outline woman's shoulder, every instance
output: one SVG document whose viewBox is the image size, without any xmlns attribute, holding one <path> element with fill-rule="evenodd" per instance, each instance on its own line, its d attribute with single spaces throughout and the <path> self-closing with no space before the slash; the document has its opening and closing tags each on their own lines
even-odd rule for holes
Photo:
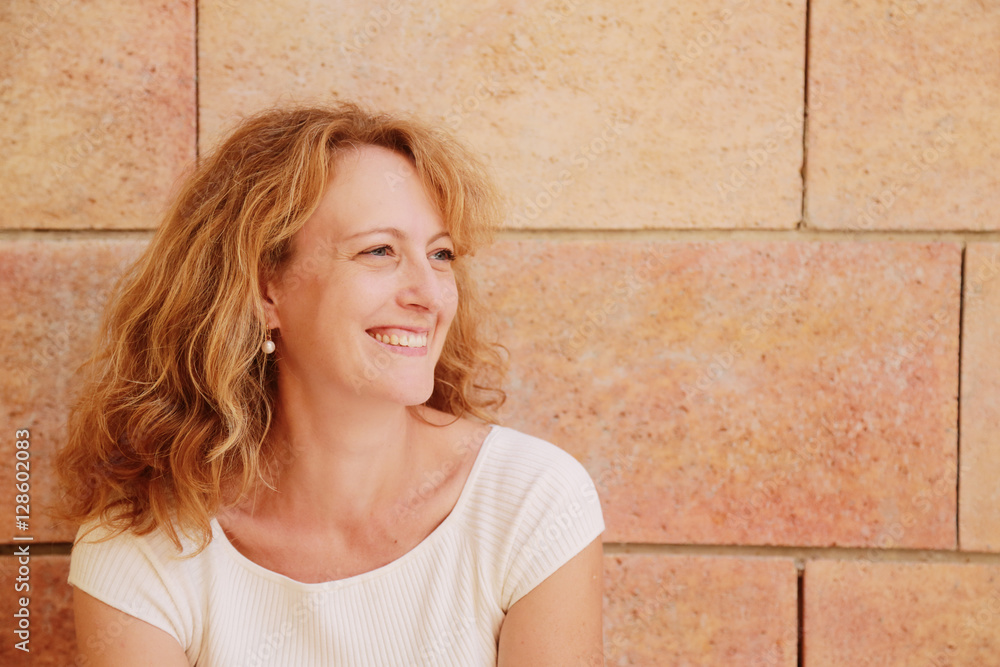
<svg viewBox="0 0 1000 667">
<path fill-rule="evenodd" d="M 205 549 L 200 549 L 199 540 L 179 527 L 174 528 L 181 547 L 175 543 L 166 527 L 159 525 L 150 530 L 141 532 L 128 528 L 120 528 L 105 522 L 93 520 L 79 527 L 71 552 L 71 562 L 98 560 L 104 563 L 120 561 L 130 561 L 134 563 L 146 563 L 149 568 L 165 571 L 170 570 L 190 572 L 202 565 L 211 546 L 211 541 Z"/>
<path fill-rule="evenodd" d="M 569 475 L 587 475 L 585 467 L 571 454 L 563 448 L 549 441 L 509 427 L 501 426 L 493 426 L 491 449 L 492 458 L 505 469 L 514 474 L 536 476 L 540 474 L 553 473 Z"/>
<path fill-rule="evenodd" d="M 142 535 L 130 530 L 119 530 L 102 522 L 92 521 L 81 526 L 72 547 L 68 580 L 70 584 L 106 604 L 163 630 L 173 637 L 187 650 L 198 645 L 204 604 L 198 593 L 210 577 L 205 551 L 198 553 L 196 542 L 188 536 L 182 536 L 182 549 L 178 550 L 164 529 L 158 527 Z"/>
<path fill-rule="evenodd" d="M 494 425 L 490 434 L 483 467 L 476 482 L 481 496 L 513 506 L 542 506 L 556 499 L 561 505 L 563 501 L 597 503 L 597 493 L 593 481 L 585 466 L 566 450 L 546 440 L 509 427 Z"/>
<path fill-rule="evenodd" d="M 483 529 L 478 531 L 494 558 L 501 608 L 505 610 L 601 534 L 605 528 L 601 506 L 594 482 L 583 464 L 564 449 L 549 441 L 508 427 L 495 426 L 491 434 L 474 504 L 475 509 L 471 514 Z"/>
</svg>

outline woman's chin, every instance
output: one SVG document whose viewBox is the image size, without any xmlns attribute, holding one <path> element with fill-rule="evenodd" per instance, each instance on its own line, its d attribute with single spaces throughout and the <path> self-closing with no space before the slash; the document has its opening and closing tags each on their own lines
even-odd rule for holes
<svg viewBox="0 0 1000 667">
<path fill-rule="evenodd" d="M 417 406 L 425 404 L 430 398 L 433 392 L 433 380 L 424 387 L 413 385 L 402 387 L 388 388 L 384 395 L 386 401 L 408 407 Z"/>
</svg>

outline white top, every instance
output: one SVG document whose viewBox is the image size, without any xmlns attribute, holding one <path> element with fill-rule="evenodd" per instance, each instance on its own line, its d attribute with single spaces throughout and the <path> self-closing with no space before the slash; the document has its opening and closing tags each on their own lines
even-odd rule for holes
<svg viewBox="0 0 1000 667">
<path fill-rule="evenodd" d="M 129 532 L 104 542 L 93 542 L 100 529 L 73 546 L 69 582 L 97 599 L 166 631 L 180 643 L 191 663 L 200 667 L 230 667 L 337 665 L 370 667 L 412 665 L 496 666 L 499 631 L 508 608 L 604 532 L 604 521 L 595 487 L 584 467 L 569 454 L 550 443 L 504 427 L 492 426 L 478 454 L 461 494 L 451 513 L 417 546 L 393 562 L 363 574 L 323 583 L 302 583 L 263 567 L 246 558 L 231 545 L 218 523 L 212 520 L 213 540 L 199 556 L 179 559 L 175 548 L 159 530 L 140 538 Z"/>
</svg>

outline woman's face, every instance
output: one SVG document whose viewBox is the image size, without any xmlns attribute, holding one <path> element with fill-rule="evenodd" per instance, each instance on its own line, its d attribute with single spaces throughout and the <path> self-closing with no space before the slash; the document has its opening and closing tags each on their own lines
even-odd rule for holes
<svg viewBox="0 0 1000 667">
<path fill-rule="evenodd" d="M 277 350 L 282 387 L 293 381 L 301 390 L 326 394 L 346 392 L 356 396 L 408 405 L 420 405 L 430 397 L 434 383 L 434 371 L 457 308 L 457 289 L 452 265 L 454 246 L 435 203 L 428 197 L 409 159 L 387 149 L 366 145 L 346 151 L 337 159 L 335 175 L 317 209 L 293 239 L 291 259 L 278 280 L 267 283 L 269 326 L 280 331 Z"/>
</svg>

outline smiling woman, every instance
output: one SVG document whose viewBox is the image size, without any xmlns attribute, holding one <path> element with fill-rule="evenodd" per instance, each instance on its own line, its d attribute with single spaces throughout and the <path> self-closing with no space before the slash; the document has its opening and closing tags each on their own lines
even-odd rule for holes
<svg viewBox="0 0 1000 667">
<path fill-rule="evenodd" d="M 122 281 L 105 317 L 104 340 L 86 368 L 90 379 L 70 418 L 70 439 L 58 458 L 65 491 L 65 516 L 82 524 L 71 558 L 80 659 L 88 665 L 601 665 L 601 511 L 594 485 L 580 463 L 552 444 L 495 424 L 501 403 L 502 355 L 482 334 L 484 310 L 469 279 L 468 262 L 503 220 L 498 196 L 478 161 L 441 132 L 414 121 L 343 106 L 273 110 L 247 119 L 193 172 L 143 257 Z"/>
</svg>

